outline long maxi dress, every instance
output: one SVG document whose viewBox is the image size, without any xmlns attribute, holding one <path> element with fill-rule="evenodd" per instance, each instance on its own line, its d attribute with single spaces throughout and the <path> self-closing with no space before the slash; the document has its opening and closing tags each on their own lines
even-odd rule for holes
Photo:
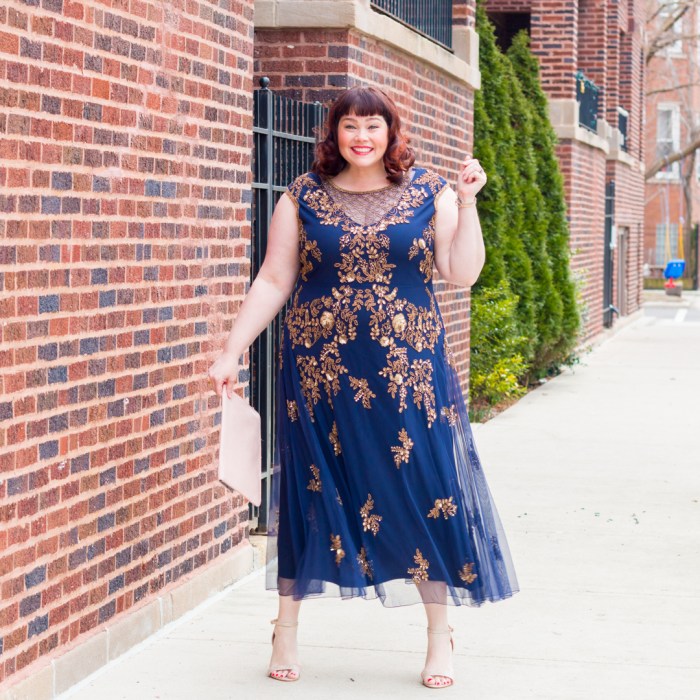
<svg viewBox="0 0 700 700">
<path fill-rule="evenodd" d="M 287 189 L 298 210 L 300 272 L 285 319 L 278 369 L 277 437 L 268 543 L 267 587 L 298 599 L 324 595 L 378 598 L 388 607 L 424 601 L 475 605 L 508 597 L 518 588 L 505 537 L 480 464 L 443 323 L 432 288 L 435 205 L 447 182 L 431 170 L 412 168 L 400 184 L 365 193 L 346 192 L 312 172 L 298 177 Z"/>
</svg>

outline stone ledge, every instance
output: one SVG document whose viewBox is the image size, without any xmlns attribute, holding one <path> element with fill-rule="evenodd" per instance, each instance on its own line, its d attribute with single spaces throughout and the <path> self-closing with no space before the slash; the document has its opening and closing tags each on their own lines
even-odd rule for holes
<svg viewBox="0 0 700 700">
<path fill-rule="evenodd" d="M 309 28 L 325 29 L 340 28 L 352 28 L 368 36 L 391 46 L 437 68 L 474 90 L 480 89 L 480 73 L 478 67 L 478 36 L 474 29 L 455 25 L 453 29 L 454 54 L 388 16 L 373 10 L 367 0 L 255 0 L 255 29 Z"/>
<path fill-rule="evenodd" d="M 610 150 L 606 157 L 609 160 L 616 160 L 628 166 L 634 170 L 638 170 L 643 173 L 645 170 L 643 161 L 638 160 L 622 149 L 613 142 Z"/>
<path fill-rule="evenodd" d="M 609 125 L 603 120 L 598 121 L 598 132 L 594 133 L 580 126 L 578 122 L 579 109 L 577 100 L 573 98 L 548 99 L 550 121 L 559 140 L 572 139 L 601 150 L 607 155 L 610 150 L 608 135 Z"/>
<path fill-rule="evenodd" d="M 142 607 L 127 614 L 113 623 L 106 626 L 57 657 L 47 660 L 45 665 L 0 693 L 0 700 L 51 700 L 119 656 L 226 587 L 236 582 L 252 571 L 259 559 L 249 541 L 245 539 L 228 554 L 220 557 L 202 571 L 195 571 L 171 590 L 165 592 Z"/>
</svg>

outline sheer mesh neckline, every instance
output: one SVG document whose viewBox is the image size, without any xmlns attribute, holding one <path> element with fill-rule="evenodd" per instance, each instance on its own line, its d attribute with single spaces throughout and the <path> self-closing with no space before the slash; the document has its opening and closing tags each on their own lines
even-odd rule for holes
<svg viewBox="0 0 700 700">
<path fill-rule="evenodd" d="M 393 183 L 378 189 L 366 191 L 355 191 L 343 189 L 328 179 L 322 179 L 323 185 L 334 204 L 352 221 L 362 226 L 369 226 L 377 224 L 396 207 L 412 179 L 412 171 L 405 174 L 400 183 Z"/>
</svg>

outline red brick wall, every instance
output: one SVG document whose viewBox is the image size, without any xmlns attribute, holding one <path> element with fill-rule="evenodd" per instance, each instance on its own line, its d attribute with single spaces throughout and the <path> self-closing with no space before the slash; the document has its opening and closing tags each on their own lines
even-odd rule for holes
<svg viewBox="0 0 700 700">
<path fill-rule="evenodd" d="M 267 76 L 271 79 L 270 88 L 287 96 L 308 101 L 330 102 L 341 89 L 360 83 L 376 85 L 384 89 L 396 100 L 417 153 L 417 164 L 433 168 L 454 184 L 459 164 L 473 144 L 473 93 L 447 74 L 409 55 L 353 30 L 317 30 L 279 29 L 256 31 L 255 68 L 256 77 Z M 458 364 L 463 388 L 467 388 L 469 355 L 469 292 L 450 285 L 439 285 L 438 300 Z"/>
<path fill-rule="evenodd" d="M 0 516 L 0 681 L 31 670 L 31 664 L 92 632 L 235 546 L 244 537 L 248 509 L 219 486 L 213 464 L 217 441 L 215 397 L 206 391 L 205 371 L 248 280 L 250 154 L 252 145 L 252 0 L 129 1 L 5 0 L 0 7 Z"/>
<path fill-rule="evenodd" d="M 606 115 L 607 93 L 605 89 L 607 70 L 609 62 L 609 47 L 606 35 L 607 22 L 606 9 L 606 0 L 580 0 L 579 5 L 578 34 L 578 59 L 574 70 L 580 70 L 601 89 L 599 96 L 599 115 Z"/>
<path fill-rule="evenodd" d="M 645 119 L 645 74 L 641 52 L 642 48 L 639 28 L 645 22 L 645 9 L 641 2 L 629 0 L 620 0 L 617 4 L 616 28 L 619 35 L 618 104 L 629 112 L 627 134 L 628 154 L 643 164 L 645 157 L 644 142 L 642 131 Z M 619 312 L 624 315 L 632 313 L 641 307 L 643 284 L 645 206 L 644 201 L 644 176 L 639 167 L 633 167 L 611 160 L 608 164 L 608 179 L 613 179 L 616 187 L 615 222 L 618 229 L 628 229 L 627 258 L 624 265 L 625 303 Z M 617 294 L 618 278 L 620 274 L 620 248 L 614 250 L 614 283 L 613 304 L 619 304 L 620 300 Z M 608 116 L 613 126 L 617 126 L 616 114 L 609 112 Z"/>
<path fill-rule="evenodd" d="M 642 301 L 643 280 L 642 271 L 644 261 L 644 175 L 638 170 L 634 170 L 623 164 L 609 161 L 609 175 L 616 182 L 615 221 L 618 231 L 628 229 L 627 257 L 623 267 L 625 279 L 624 281 L 626 290 L 625 296 L 626 302 L 619 310 L 622 315 L 630 314 L 640 308 Z M 613 303 L 617 306 L 620 302 L 617 293 L 618 277 L 621 273 L 619 257 L 621 252 L 619 247 L 614 250 L 614 284 Z"/>
<path fill-rule="evenodd" d="M 606 164 L 603 152 L 580 142 L 568 139 L 561 141 L 557 149 L 557 155 L 565 180 L 565 190 L 570 231 L 571 270 L 578 286 L 582 318 L 582 339 L 591 337 L 603 330 L 603 264 L 605 209 L 605 182 Z"/>
<path fill-rule="evenodd" d="M 578 4 L 577 0 L 532 0 L 531 23 L 532 51 L 540 60 L 540 72 L 543 89 L 552 98 L 575 98 L 576 85 L 573 77 L 576 70 L 578 47 L 578 23 L 579 19 Z M 496 8 L 500 3 L 489 2 L 488 6 Z"/>
<path fill-rule="evenodd" d="M 605 69 L 603 86 L 606 97 L 605 104 L 600 106 L 598 114 L 607 120 L 611 126 L 617 127 L 618 119 L 617 109 L 620 104 L 620 60 L 621 42 L 617 3 L 611 1 L 607 9 L 608 15 L 605 32 L 605 38 L 607 46 L 607 58 Z"/>
</svg>

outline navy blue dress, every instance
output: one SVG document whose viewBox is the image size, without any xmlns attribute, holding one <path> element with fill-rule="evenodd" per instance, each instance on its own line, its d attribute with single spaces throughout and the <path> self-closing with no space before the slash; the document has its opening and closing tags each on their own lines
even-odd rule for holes
<svg viewBox="0 0 700 700">
<path fill-rule="evenodd" d="M 298 599 L 322 595 L 379 597 L 387 607 L 426 601 L 476 605 L 509 597 L 518 589 L 507 545 L 476 451 L 452 355 L 432 287 L 435 202 L 447 183 L 431 170 L 413 168 L 401 184 L 367 194 L 347 193 L 310 172 L 291 183 L 287 192 L 298 207 L 300 271 L 285 320 L 278 370 L 277 442 L 268 546 L 267 587 Z"/>
</svg>

